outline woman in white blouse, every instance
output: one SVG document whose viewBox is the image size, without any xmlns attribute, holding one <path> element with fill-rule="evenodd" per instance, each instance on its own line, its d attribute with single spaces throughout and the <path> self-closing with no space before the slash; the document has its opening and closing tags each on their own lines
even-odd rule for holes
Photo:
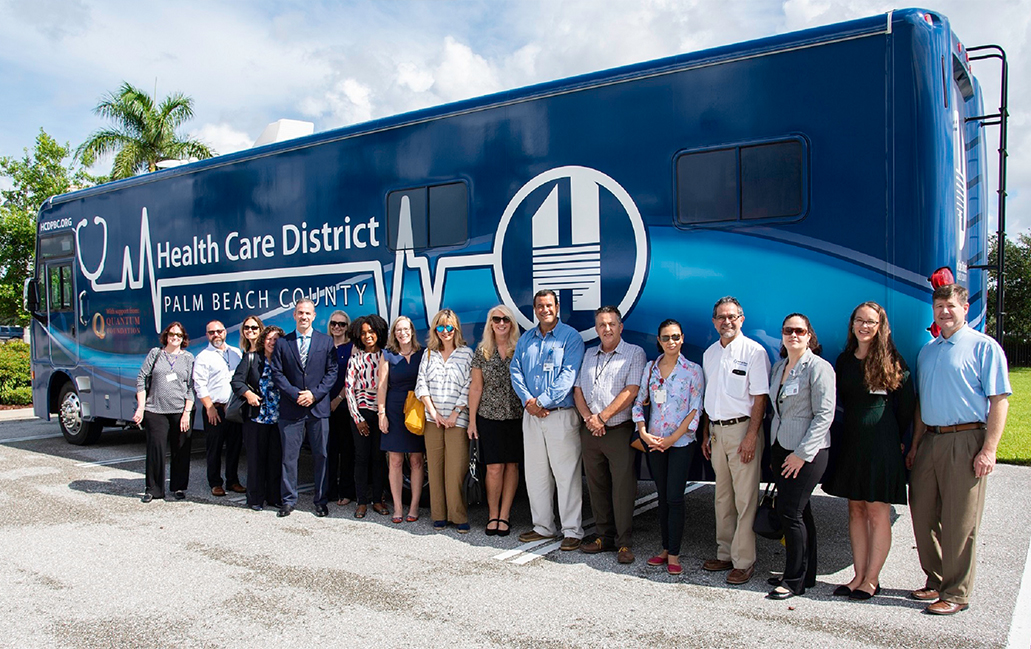
<svg viewBox="0 0 1031 649">
<path fill-rule="evenodd" d="M 443 530 L 449 521 L 457 526 L 459 533 L 467 533 L 470 529 L 463 492 L 463 482 L 468 466 L 468 398 L 473 351 L 466 345 L 458 316 L 451 309 L 444 309 L 436 314 L 431 323 L 426 352 L 420 364 L 415 394 L 425 405 L 427 423 L 425 431 L 426 459 L 433 525 L 435 530 Z"/>
</svg>

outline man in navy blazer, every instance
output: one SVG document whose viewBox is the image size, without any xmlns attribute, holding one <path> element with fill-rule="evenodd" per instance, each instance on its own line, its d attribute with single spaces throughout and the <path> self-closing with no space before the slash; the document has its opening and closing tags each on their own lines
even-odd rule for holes
<svg viewBox="0 0 1031 649">
<path fill-rule="evenodd" d="M 296 330 L 277 339 L 270 361 L 272 380 L 280 391 L 279 418 L 283 457 L 282 480 L 282 506 L 278 513 L 280 517 L 288 516 L 294 510 L 297 500 L 297 466 L 302 442 L 307 434 L 314 462 L 314 495 L 315 515 L 321 517 L 328 515 L 326 459 L 330 402 L 327 396 L 336 380 L 337 364 L 332 338 L 311 328 L 315 314 L 313 301 L 305 298 L 296 303 L 294 314 Z"/>
</svg>

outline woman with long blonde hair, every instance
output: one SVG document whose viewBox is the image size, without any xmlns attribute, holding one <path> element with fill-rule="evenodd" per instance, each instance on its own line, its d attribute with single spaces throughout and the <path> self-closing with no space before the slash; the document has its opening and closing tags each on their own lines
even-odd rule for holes
<svg viewBox="0 0 1031 649">
<path fill-rule="evenodd" d="M 519 465 L 522 460 L 522 405 L 512 386 L 509 368 L 520 332 L 513 313 L 505 306 L 497 305 L 488 312 L 482 340 L 477 348 L 472 362 L 469 401 L 470 420 L 467 432 L 470 439 L 479 439 L 481 460 L 486 464 L 486 491 L 489 510 L 489 517 L 485 532 L 488 536 L 507 536 L 510 532 L 509 518 L 519 479 Z"/>
</svg>

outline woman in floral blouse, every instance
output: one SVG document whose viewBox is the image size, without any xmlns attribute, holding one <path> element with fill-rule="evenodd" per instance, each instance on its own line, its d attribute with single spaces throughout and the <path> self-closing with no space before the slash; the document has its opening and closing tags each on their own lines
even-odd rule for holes
<svg viewBox="0 0 1031 649">
<path fill-rule="evenodd" d="M 668 319 L 661 323 L 656 344 L 662 356 L 647 365 L 640 383 L 649 389 L 639 391 L 633 409 L 633 419 L 646 450 L 649 467 L 657 488 L 662 552 L 646 562 L 651 566 L 666 566 L 669 574 L 679 575 L 682 571 L 679 559 L 684 522 L 683 495 L 695 448 L 695 435 L 702 407 L 704 376 L 700 366 L 685 359 L 680 353 L 683 342 L 682 328 L 676 320 Z M 646 426 L 644 406 L 650 402 L 650 412 Z"/>
<path fill-rule="evenodd" d="M 469 420 L 467 409 L 473 352 L 465 343 L 458 317 L 451 309 L 444 309 L 436 314 L 431 323 L 427 347 L 420 366 L 414 395 L 424 402 L 427 422 L 425 430 L 426 462 L 434 530 L 443 530 L 450 519 L 460 533 L 468 533 L 470 529 L 463 491 L 463 482 L 468 466 L 468 439 L 466 430 Z"/>
<path fill-rule="evenodd" d="M 469 416 L 468 437 L 479 439 L 481 458 L 486 465 L 486 492 L 489 511 L 489 517 L 485 532 L 489 536 L 507 536 L 510 532 L 509 516 L 519 481 L 519 464 L 522 458 L 522 405 L 512 387 L 509 367 L 519 335 L 519 329 L 512 313 L 507 307 L 498 305 L 489 311 L 482 340 L 473 357 L 469 395 Z"/>
</svg>

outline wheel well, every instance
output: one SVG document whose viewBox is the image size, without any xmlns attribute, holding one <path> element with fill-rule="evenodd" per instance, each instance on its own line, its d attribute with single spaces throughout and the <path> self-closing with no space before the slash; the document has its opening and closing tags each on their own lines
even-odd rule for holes
<svg viewBox="0 0 1031 649">
<path fill-rule="evenodd" d="M 66 383 L 72 383 L 70 376 L 62 372 L 55 372 L 51 377 L 48 395 L 48 413 L 58 413 L 59 411 L 61 390 Z"/>
</svg>

